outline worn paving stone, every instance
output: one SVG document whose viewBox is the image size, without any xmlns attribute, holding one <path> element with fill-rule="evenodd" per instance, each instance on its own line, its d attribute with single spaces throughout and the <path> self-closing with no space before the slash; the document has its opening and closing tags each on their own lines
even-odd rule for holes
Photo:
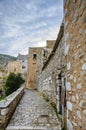
<svg viewBox="0 0 86 130">
<path fill-rule="evenodd" d="M 60 130 L 61 128 L 61 123 L 60 123 L 56 114 L 53 108 L 49 103 L 50 102 L 47 102 L 39 95 L 37 91 L 33 90 L 25 90 L 25 93 L 17 107 L 6 129 L 7 130 L 12 130 L 12 129 L 14 130 L 19 128 L 19 130 L 25 129 L 24 128 L 24 127 L 28 127 L 26 128 L 29 130 L 29 128 L 34 129 L 38 128 L 38 129 L 42 128 L 46 130 L 48 129 L 50 130 L 50 129 L 54 130 L 55 129 Z M 20 125 L 21 127 L 21 128 L 19 127 Z"/>
</svg>

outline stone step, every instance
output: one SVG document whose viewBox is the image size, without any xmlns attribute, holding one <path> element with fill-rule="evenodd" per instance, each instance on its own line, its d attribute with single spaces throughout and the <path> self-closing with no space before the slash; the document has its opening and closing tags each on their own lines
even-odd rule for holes
<svg viewBox="0 0 86 130">
<path fill-rule="evenodd" d="M 32 127 L 31 125 L 31 127 L 27 126 L 9 126 L 4 130 L 61 130 L 61 128 L 55 127 L 52 128 L 43 126 Z"/>
</svg>

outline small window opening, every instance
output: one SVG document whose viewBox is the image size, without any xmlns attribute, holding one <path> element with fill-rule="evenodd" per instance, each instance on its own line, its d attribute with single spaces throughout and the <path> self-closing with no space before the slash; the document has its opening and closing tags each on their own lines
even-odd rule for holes
<svg viewBox="0 0 86 130">
<path fill-rule="evenodd" d="M 46 51 L 44 49 L 44 53 L 43 56 L 46 57 Z"/>
<path fill-rule="evenodd" d="M 14 68 L 14 72 L 16 72 L 16 68 Z"/>
<path fill-rule="evenodd" d="M 46 57 L 47 57 L 47 50 L 44 50 L 43 56 Z"/>
<path fill-rule="evenodd" d="M 36 59 L 37 57 L 37 55 L 35 54 L 33 54 L 33 59 Z"/>
<path fill-rule="evenodd" d="M 22 65 L 22 69 L 25 69 L 27 67 L 23 66 Z"/>
</svg>

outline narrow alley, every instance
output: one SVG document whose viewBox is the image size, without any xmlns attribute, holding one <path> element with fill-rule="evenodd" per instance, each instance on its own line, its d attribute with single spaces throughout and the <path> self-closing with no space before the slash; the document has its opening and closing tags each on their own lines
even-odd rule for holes
<svg viewBox="0 0 86 130">
<path fill-rule="evenodd" d="M 7 130 L 61 130 L 61 123 L 60 123 L 58 118 L 54 109 L 49 102 L 46 102 L 39 94 L 36 90 L 25 90 L 25 92 L 16 109 L 6 129 Z"/>
</svg>

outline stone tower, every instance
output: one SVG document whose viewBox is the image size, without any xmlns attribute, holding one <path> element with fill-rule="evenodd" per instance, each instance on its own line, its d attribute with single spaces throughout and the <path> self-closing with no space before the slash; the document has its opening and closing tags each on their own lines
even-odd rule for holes
<svg viewBox="0 0 86 130">
<path fill-rule="evenodd" d="M 39 62 L 41 54 L 43 48 L 41 47 L 36 47 L 38 48 L 35 47 L 33 48 L 29 48 L 29 52 L 28 61 L 28 67 L 27 80 L 27 88 L 32 89 L 36 89 L 36 83 L 37 73 L 39 64 L 40 60 Z"/>
</svg>

